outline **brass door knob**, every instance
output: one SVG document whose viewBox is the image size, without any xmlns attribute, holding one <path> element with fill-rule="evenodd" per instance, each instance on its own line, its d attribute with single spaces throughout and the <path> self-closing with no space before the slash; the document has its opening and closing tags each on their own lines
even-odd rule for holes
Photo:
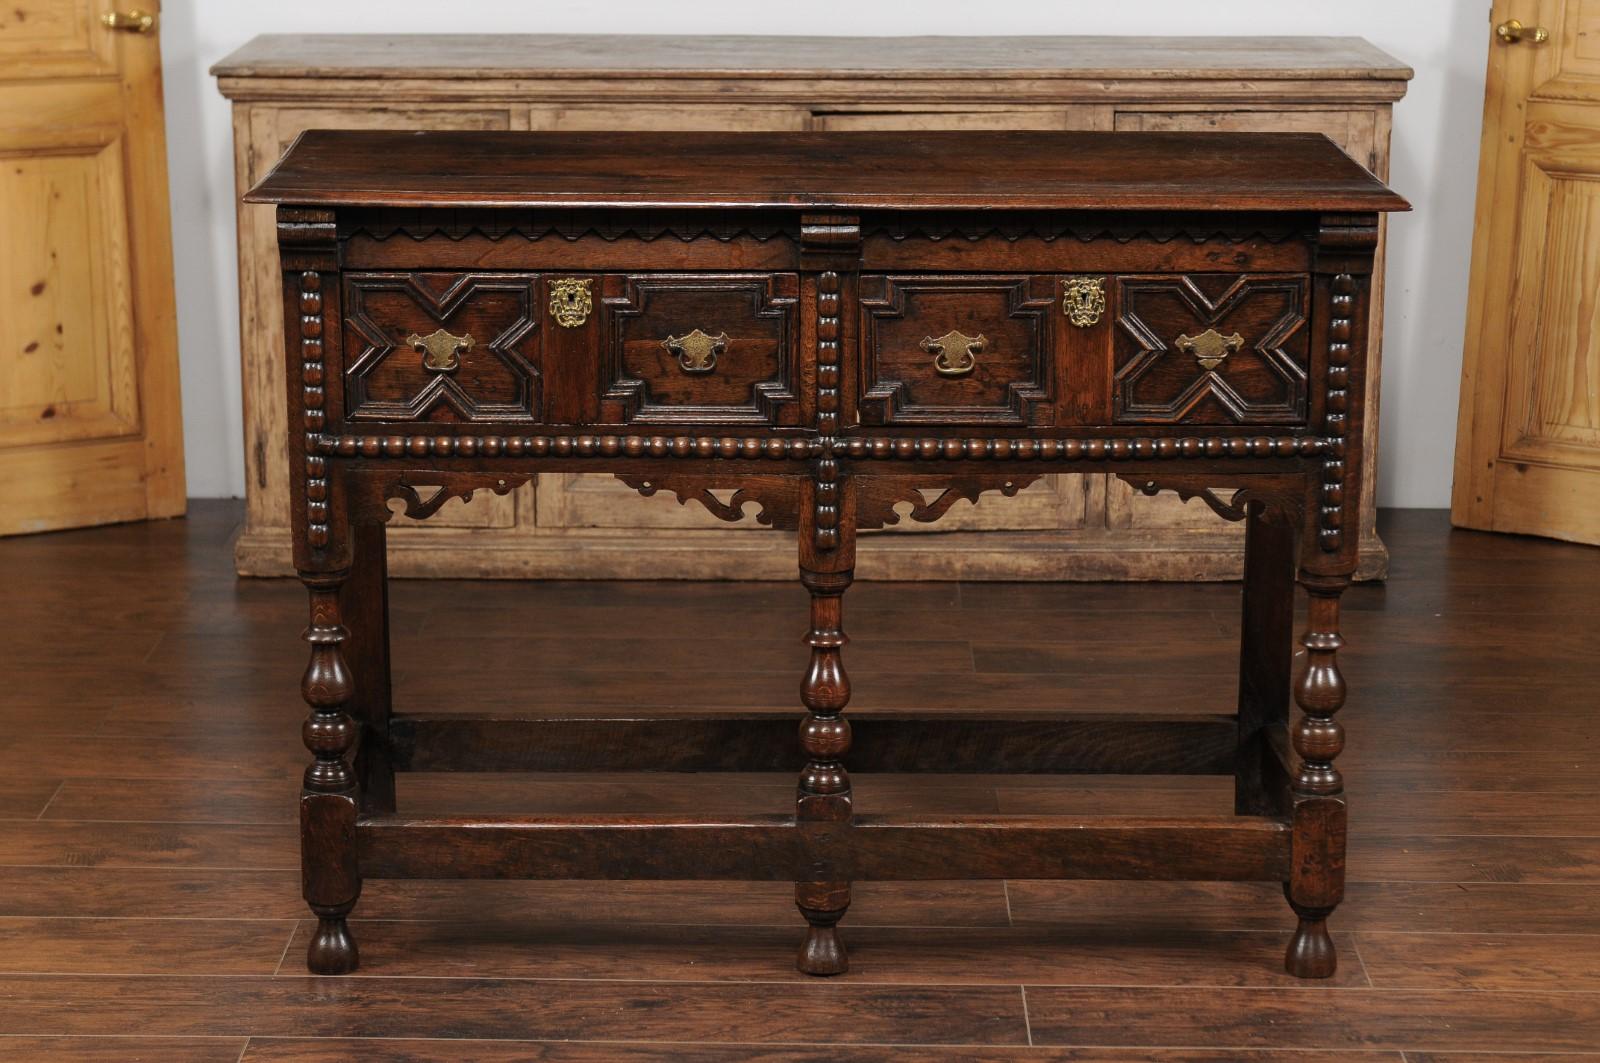
<svg viewBox="0 0 1600 1063">
<path fill-rule="evenodd" d="M 1537 26 L 1529 27 L 1522 24 L 1519 20 L 1512 19 L 1496 25 L 1496 34 L 1503 43 L 1512 44 L 1524 41 L 1537 44 L 1549 40 L 1549 32 L 1546 28 Z"/>
<path fill-rule="evenodd" d="M 142 34 L 152 33 L 158 23 L 156 14 L 135 9 L 127 12 L 112 12 L 105 14 L 102 18 L 103 25 L 110 29 Z"/>
</svg>

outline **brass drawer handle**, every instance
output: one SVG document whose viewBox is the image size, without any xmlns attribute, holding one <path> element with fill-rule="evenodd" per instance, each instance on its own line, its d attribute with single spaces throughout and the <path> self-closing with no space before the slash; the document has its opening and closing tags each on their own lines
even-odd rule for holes
<svg viewBox="0 0 1600 1063">
<path fill-rule="evenodd" d="M 1225 337 L 1214 328 L 1192 337 L 1182 333 L 1175 341 L 1174 346 L 1179 352 L 1193 355 L 1204 369 L 1213 370 L 1232 353 L 1243 347 L 1244 339 L 1236 332 Z"/>
<path fill-rule="evenodd" d="M 925 337 L 919 344 L 922 350 L 934 354 L 933 364 L 937 373 L 949 377 L 958 377 L 970 374 L 976 367 L 976 355 L 982 353 L 988 341 L 982 333 L 975 337 L 968 336 L 955 329 L 941 337 Z"/>
<path fill-rule="evenodd" d="M 725 351 L 728 339 L 725 333 L 710 335 L 697 328 L 690 333 L 680 337 L 670 335 L 659 344 L 677 357 L 680 368 L 687 373 L 695 374 L 711 372 L 715 369 L 717 356 Z"/>
<path fill-rule="evenodd" d="M 459 354 L 472 348 L 475 342 L 470 334 L 456 336 L 441 328 L 426 337 L 414 333 L 408 336 L 406 342 L 417 351 L 423 354 L 422 365 L 424 369 L 434 372 L 451 372 L 459 368 Z"/>
</svg>

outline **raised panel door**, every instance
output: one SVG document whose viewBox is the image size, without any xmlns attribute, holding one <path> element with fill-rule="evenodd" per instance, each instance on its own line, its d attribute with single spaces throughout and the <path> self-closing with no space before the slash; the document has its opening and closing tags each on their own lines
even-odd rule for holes
<svg viewBox="0 0 1600 1063">
<path fill-rule="evenodd" d="M 1495 39 L 1490 51 L 1452 509 L 1452 519 L 1460 526 L 1600 543 L 1600 233 L 1600 87 L 1600 50 L 1592 41 L 1600 26 L 1600 3 L 1595 0 L 1497 2 L 1494 22 L 1516 21 L 1549 31 L 1548 41 Z"/>
<path fill-rule="evenodd" d="M 108 7 L 97 0 L 17 0 L 0 11 L 0 231 L 5 235 L 0 274 L 0 446 L 0 535 L 179 514 L 184 510 L 183 463 L 158 43 L 155 34 L 118 34 L 97 21 Z"/>
</svg>

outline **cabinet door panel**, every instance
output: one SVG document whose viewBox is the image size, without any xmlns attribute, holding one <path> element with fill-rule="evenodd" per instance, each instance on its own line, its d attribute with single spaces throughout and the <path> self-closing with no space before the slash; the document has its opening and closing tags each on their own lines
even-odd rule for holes
<svg viewBox="0 0 1600 1063">
<path fill-rule="evenodd" d="M 812 128 L 833 131 L 876 131 L 899 130 L 911 131 L 1010 130 L 1083 130 L 1109 128 L 1111 108 L 1092 105 L 1065 105 L 1056 107 L 997 109 L 863 110 L 816 111 L 812 116 Z"/>
<path fill-rule="evenodd" d="M 278 260 L 273 207 L 241 204 L 239 232 L 241 262 L 271 264 L 259 274 L 241 270 L 242 345 L 246 346 L 244 395 L 260 405 L 247 414 L 246 475 L 259 490 L 251 492 L 252 522 L 288 525 L 287 429 L 281 396 L 284 390 L 281 285 L 275 268 Z M 500 130 L 514 128 L 512 114 L 505 106 L 477 108 L 285 105 L 244 112 L 249 132 L 236 131 L 236 141 L 256 146 L 241 169 L 246 187 L 263 177 L 300 133 L 309 128 L 360 129 Z M 517 524 L 515 496 L 479 492 L 467 503 L 452 502 L 426 521 L 427 526 L 473 528 L 510 527 Z M 402 516 L 392 519 L 391 528 L 407 527 L 406 535 L 423 524 Z"/>
<path fill-rule="evenodd" d="M 1376 113 L 1370 110 L 1266 109 L 1215 110 L 1197 104 L 1118 111 L 1115 118 L 1116 131 L 1167 131 L 1319 132 L 1328 136 L 1349 155 L 1381 176 L 1387 160 L 1380 158 Z M 1168 492 L 1152 498 L 1141 496 L 1113 477 L 1107 487 L 1107 521 L 1110 528 L 1181 528 L 1220 534 L 1241 534 L 1238 528 L 1226 525 L 1204 506 L 1187 506 Z M 1373 378 L 1377 377 L 1377 342 L 1369 346 Z M 1374 278 L 1374 291 L 1382 291 L 1381 276 Z M 1374 314 L 1374 336 L 1382 316 Z"/>
<path fill-rule="evenodd" d="M 536 481 L 538 521 L 541 527 L 604 529 L 742 529 L 765 530 L 752 516 L 733 524 L 721 521 L 697 505 L 682 505 L 669 491 L 643 497 L 611 476 L 602 474 L 543 474 Z M 535 106 L 528 111 L 529 128 L 566 131 L 621 130 L 747 131 L 802 130 L 810 126 L 810 112 L 796 107 L 688 106 L 582 104 L 569 106 Z M 717 492 L 725 502 L 732 492 Z"/>
<path fill-rule="evenodd" d="M 530 107 L 527 113 L 528 129 L 555 131 L 767 131 L 804 130 L 810 126 L 810 112 L 795 107 L 752 107 L 717 105 L 696 105 L 674 106 L 630 104 L 576 104 Z"/>
</svg>

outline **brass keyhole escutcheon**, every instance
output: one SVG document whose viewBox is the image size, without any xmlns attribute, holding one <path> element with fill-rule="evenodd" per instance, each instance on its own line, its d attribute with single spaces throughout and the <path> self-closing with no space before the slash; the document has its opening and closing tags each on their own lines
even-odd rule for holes
<svg viewBox="0 0 1600 1063">
<path fill-rule="evenodd" d="M 1076 277 L 1064 281 L 1063 310 L 1071 324 L 1080 328 L 1087 328 L 1098 324 L 1106 308 L 1106 298 L 1104 288 L 1105 277 Z"/>
<path fill-rule="evenodd" d="M 581 326 L 587 321 L 592 310 L 591 279 L 583 278 L 563 278 L 550 281 L 550 311 L 560 326 L 570 328 Z"/>
<path fill-rule="evenodd" d="M 408 336 L 405 342 L 423 355 L 422 365 L 425 370 L 435 372 L 452 372 L 460 365 L 459 354 L 472 348 L 475 342 L 470 334 L 456 336 L 441 328 L 426 337 L 414 333 Z"/>
<path fill-rule="evenodd" d="M 698 328 L 681 337 L 669 336 L 661 342 L 661 346 L 677 357 L 679 366 L 684 372 L 694 374 L 712 372 L 716 366 L 717 356 L 725 351 L 728 339 L 725 333 L 710 335 Z"/>
<path fill-rule="evenodd" d="M 925 337 L 919 344 L 921 349 L 935 355 L 933 362 L 936 372 L 946 377 L 960 377 L 972 373 L 977 363 L 976 356 L 984 351 L 988 341 L 984 335 L 970 336 L 955 330 L 940 337 Z"/>
<path fill-rule="evenodd" d="M 1173 344 L 1179 352 L 1193 355 L 1205 370 L 1214 370 L 1232 353 L 1243 347 L 1244 339 L 1236 332 L 1225 337 L 1214 328 L 1192 337 L 1182 333 Z"/>
</svg>

